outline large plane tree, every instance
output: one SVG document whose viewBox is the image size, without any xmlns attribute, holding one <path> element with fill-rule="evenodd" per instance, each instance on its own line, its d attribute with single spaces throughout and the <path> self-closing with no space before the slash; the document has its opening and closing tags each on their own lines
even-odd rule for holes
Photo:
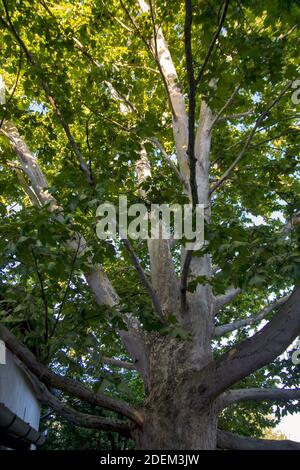
<svg viewBox="0 0 300 470">
<path fill-rule="evenodd" d="M 1 68 L 0 145 L 1 276 L 0 335 L 32 383 L 40 401 L 60 418 L 80 427 L 92 428 L 131 437 L 140 449 L 299 448 L 299 443 L 258 439 L 257 423 L 265 424 L 264 419 L 273 412 L 279 418 L 287 412 L 299 411 L 299 367 L 291 356 L 293 342 L 300 333 L 299 172 L 299 73 L 297 67 L 299 44 L 299 2 L 290 0 L 171 0 L 56 0 L 1 0 L 0 5 Z M 117 204 L 119 195 L 126 195 L 129 202 L 205 205 L 205 244 L 199 251 L 186 251 L 184 240 L 98 240 L 96 233 L 96 208 L 104 200 Z"/>
</svg>

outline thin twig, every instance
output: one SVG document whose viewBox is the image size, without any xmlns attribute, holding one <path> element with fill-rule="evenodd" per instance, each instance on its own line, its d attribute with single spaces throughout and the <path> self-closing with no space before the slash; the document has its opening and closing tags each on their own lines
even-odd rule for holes
<svg viewBox="0 0 300 470">
<path fill-rule="evenodd" d="M 196 86 L 198 86 L 202 79 L 206 66 L 208 63 L 211 55 L 214 49 L 215 44 L 218 38 L 222 28 L 225 21 L 229 3 L 229 0 L 225 0 L 225 3 L 221 18 L 217 29 L 215 32 L 211 42 L 208 49 L 203 63 L 201 67 L 198 75 L 196 81 Z"/>
<path fill-rule="evenodd" d="M 39 282 L 43 301 L 45 313 L 45 341 L 47 345 L 49 334 L 49 328 L 48 313 L 48 309 L 47 300 L 44 288 L 43 280 L 38 268 L 38 265 L 36 257 L 33 249 L 31 249 L 32 254 L 33 256 L 35 267 Z"/>
<path fill-rule="evenodd" d="M 147 140 L 152 143 L 159 149 L 167 163 L 174 173 L 178 179 L 182 184 L 183 185 L 186 192 L 189 193 L 189 189 L 185 180 L 175 164 L 171 159 L 167 153 L 165 149 L 161 143 L 157 138 L 153 137 L 154 138 L 148 138 Z"/>
<path fill-rule="evenodd" d="M 55 332 L 64 306 L 66 301 L 71 282 L 74 270 L 75 263 L 78 255 L 79 249 L 81 246 L 80 242 L 81 242 L 82 235 L 78 235 L 78 245 L 72 260 L 69 278 L 67 284 L 61 304 L 56 319 L 54 326 L 51 333 L 50 334 L 50 338 L 53 337 L 53 336 Z"/>
<path fill-rule="evenodd" d="M 237 113 L 230 115 L 220 116 L 218 119 L 216 124 L 229 120 L 240 119 L 238 118 L 245 117 L 253 115 L 253 112 L 250 110 L 247 111 L 238 113 Z"/>
<path fill-rule="evenodd" d="M 19 60 L 18 69 L 16 80 L 14 86 L 10 95 L 6 103 L 5 108 L 0 124 L 0 129 L 1 129 L 7 113 L 9 105 L 12 99 L 17 88 L 21 71 L 22 63 L 22 51 L 20 51 L 20 56 Z"/>
<path fill-rule="evenodd" d="M 240 89 L 240 85 L 236 87 L 234 91 L 230 97 L 213 120 L 210 128 L 209 131 L 210 133 L 214 126 L 223 114 L 224 112 L 230 105 L 234 99 L 236 95 Z"/>
<path fill-rule="evenodd" d="M 210 191 L 210 195 L 217 189 L 227 180 L 231 173 L 244 156 L 249 147 L 257 129 L 262 121 L 269 113 L 274 106 L 276 106 L 286 92 L 292 87 L 293 81 L 290 81 L 288 84 L 281 92 L 267 107 L 264 112 L 260 114 L 255 123 L 241 151 L 238 156 L 234 161 L 224 173 L 220 179 L 213 185 Z"/>
</svg>

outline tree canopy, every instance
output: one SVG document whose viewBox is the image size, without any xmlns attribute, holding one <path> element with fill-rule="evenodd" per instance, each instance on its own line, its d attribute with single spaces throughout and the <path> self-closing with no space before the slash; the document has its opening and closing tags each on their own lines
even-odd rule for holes
<svg viewBox="0 0 300 470">
<path fill-rule="evenodd" d="M 275 425 L 284 414 L 299 412 L 299 365 L 293 364 L 288 347 L 300 333 L 299 321 L 288 316 L 290 329 L 275 319 L 287 304 L 285 316 L 290 315 L 293 295 L 299 305 L 300 254 L 299 105 L 299 2 L 290 0 L 175 1 L 113 0 L 63 0 L 51 1 L 3 0 L 0 4 L 1 74 L 6 99 L 0 107 L 0 273 L 0 331 L 7 344 L 24 363 L 47 410 L 53 409 L 58 418 L 77 425 L 127 435 L 133 426 L 142 424 L 141 412 L 149 389 L 144 366 L 136 367 L 144 361 L 128 339 L 137 329 L 150 337 L 158 336 L 168 342 L 192 343 L 206 331 L 203 323 L 199 333 L 191 316 L 191 328 L 181 310 L 209 294 L 216 315 L 210 340 L 213 360 L 224 368 L 223 375 L 231 368 L 231 354 L 240 354 L 235 377 L 216 392 L 224 402 L 218 418 L 221 430 L 259 438 L 270 424 Z M 126 195 L 129 203 L 203 203 L 206 211 L 204 247 L 182 262 L 183 242 L 151 246 L 144 241 L 99 240 L 96 233 L 96 208 L 106 200 L 118 205 L 119 194 Z M 92 435 L 91 446 L 134 445 L 100 433 L 100 445 L 95 431 L 75 431 L 73 444 Z M 51 413 L 46 425 L 55 435 L 54 446 L 71 447 L 67 423 L 61 427 Z M 259 342 L 251 348 L 256 368 L 242 365 L 252 337 Z M 209 369 L 203 376 L 208 382 L 216 379 L 219 369 Z M 196 262 L 210 259 L 210 270 L 193 268 Z M 269 332 L 268 344 L 257 334 L 265 324 Z M 202 150 L 208 148 L 207 160 L 197 154 L 197 141 Z M 198 162 L 204 171 L 199 177 Z M 60 390 L 53 395 L 49 387 Z"/>
</svg>

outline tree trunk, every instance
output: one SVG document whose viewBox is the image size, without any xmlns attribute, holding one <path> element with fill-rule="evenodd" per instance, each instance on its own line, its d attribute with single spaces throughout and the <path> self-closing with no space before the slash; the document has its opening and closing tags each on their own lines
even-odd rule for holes
<svg viewBox="0 0 300 470">
<path fill-rule="evenodd" d="M 147 338 L 149 357 L 149 392 L 145 401 L 144 414 L 144 424 L 142 429 L 134 431 L 133 436 L 137 448 L 141 449 L 166 450 L 176 449 L 195 450 L 207 450 L 216 448 L 217 430 L 217 412 L 215 403 L 212 403 L 204 409 L 201 404 L 200 384 L 194 379 L 195 373 L 199 368 L 198 364 L 193 363 L 194 354 L 191 341 L 183 341 L 154 334 Z"/>
<path fill-rule="evenodd" d="M 180 399 L 178 400 L 162 401 L 158 404 L 157 409 L 148 410 L 145 419 L 145 423 L 142 431 L 136 432 L 133 435 L 137 448 L 145 450 L 149 449 L 156 450 L 212 450 L 216 449 L 217 429 L 217 415 L 212 407 L 199 415 L 194 410 L 185 407 L 185 403 Z"/>
</svg>

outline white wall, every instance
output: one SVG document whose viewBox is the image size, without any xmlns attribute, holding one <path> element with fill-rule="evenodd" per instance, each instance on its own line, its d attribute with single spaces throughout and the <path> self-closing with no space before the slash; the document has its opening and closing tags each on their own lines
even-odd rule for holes
<svg viewBox="0 0 300 470">
<path fill-rule="evenodd" d="M 6 364 L 0 364 L 0 403 L 2 403 L 25 422 L 30 424 L 34 429 L 38 430 L 40 414 L 40 406 L 35 396 L 31 386 L 24 374 L 18 367 L 13 360 L 13 357 L 10 351 L 6 350 Z"/>
</svg>

